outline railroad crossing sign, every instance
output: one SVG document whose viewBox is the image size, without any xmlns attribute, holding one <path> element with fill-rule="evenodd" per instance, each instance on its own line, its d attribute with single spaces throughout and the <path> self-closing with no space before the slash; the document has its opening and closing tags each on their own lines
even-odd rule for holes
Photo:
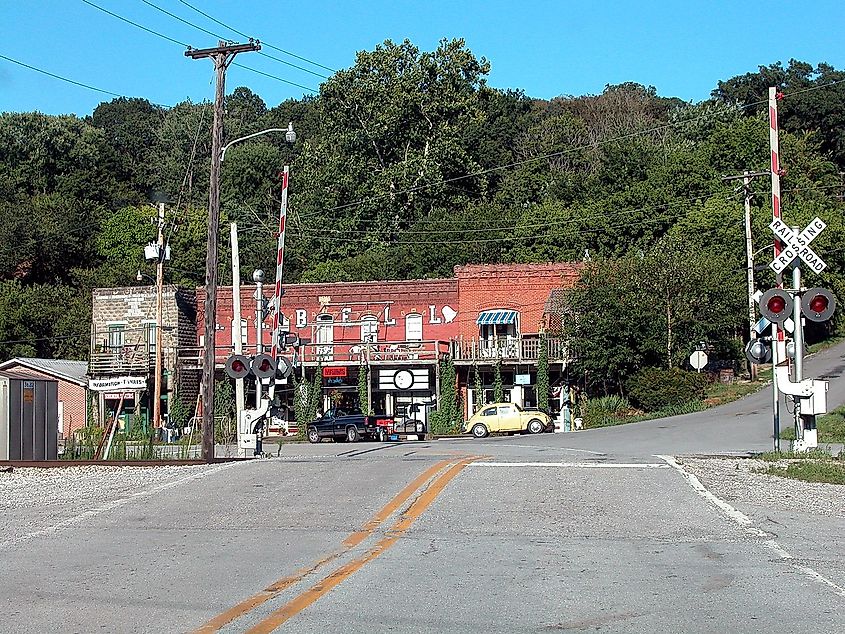
<svg viewBox="0 0 845 634">
<path fill-rule="evenodd" d="M 809 247 L 809 243 L 825 229 L 827 224 L 817 217 L 802 231 L 797 233 L 779 218 L 774 219 L 769 225 L 773 232 L 784 244 L 784 248 L 769 265 L 772 270 L 779 274 L 791 264 L 799 256 L 813 272 L 819 273 L 826 268 L 826 263 Z"/>
</svg>

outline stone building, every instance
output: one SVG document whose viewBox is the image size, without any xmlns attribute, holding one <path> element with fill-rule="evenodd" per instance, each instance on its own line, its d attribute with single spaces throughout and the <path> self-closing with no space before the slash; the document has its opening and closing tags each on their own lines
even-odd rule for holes
<svg viewBox="0 0 845 634">
<path fill-rule="evenodd" d="M 156 290 L 154 286 L 94 289 L 93 293 L 90 358 L 88 368 L 89 386 L 94 395 L 95 420 L 101 424 L 111 417 L 117 416 L 122 429 L 130 429 L 134 423 L 149 425 L 153 414 L 156 350 Z M 178 394 L 185 404 L 193 407 L 198 393 L 198 377 L 194 371 L 181 376 L 177 365 L 178 349 L 196 346 L 196 301 L 194 292 L 167 284 L 162 291 L 162 416 L 167 416 L 169 401 Z"/>
</svg>

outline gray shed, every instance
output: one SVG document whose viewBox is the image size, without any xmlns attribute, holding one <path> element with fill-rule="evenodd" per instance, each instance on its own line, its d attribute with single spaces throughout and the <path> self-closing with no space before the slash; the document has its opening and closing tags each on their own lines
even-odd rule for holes
<svg viewBox="0 0 845 634">
<path fill-rule="evenodd" d="M 0 371 L 0 460 L 56 460 L 58 456 L 58 382 L 52 379 L 31 377 L 11 372 Z"/>
</svg>

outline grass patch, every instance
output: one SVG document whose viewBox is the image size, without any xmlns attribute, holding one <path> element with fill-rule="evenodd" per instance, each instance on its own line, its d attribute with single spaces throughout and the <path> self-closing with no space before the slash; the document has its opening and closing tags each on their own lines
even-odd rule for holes
<svg viewBox="0 0 845 634">
<path fill-rule="evenodd" d="M 785 465 L 775 464 L 769 465 L 764 469 L 760 470 L 761 473 L 810 482 L 837 484 L 845 485 L 845 462 L 829 460 L 815 460 L 811 459 L 790 461 Z"/>
<path fill-rule="evenodd" d="M 818 418 L 816 422 L 819 442 L 828 443 L 845 443 L 845 406 L 841 406 L 833 411 Z M 787 440 L 791 441 L 795 439 L 795 432 L 793 427 L 788 427 L 781 432 L 780 437 L 783 440 Z"/>
<path fill-rule="evenodd" d="M 717 382 L 713 383 L 709 386 L 706 394 L 703 400 L 705 406 L 712 407 L 736 400 L 759 390 L 765 380 L 762 376 L 762 372 L 758 374 L 758 382 L 738 381 L 728 384 Z"/>
<path fill-rule="evenodd" d="M 768 463 L 764 468 L 754 470 L 753 472 L 811 482 L 838 484 L 845 484 L 845 460 L 841 457 L 834 457 L 822 451 L 814 451 L 805 453 L 783 452 L 766 452 L 755 457 Z"/>
</svg>

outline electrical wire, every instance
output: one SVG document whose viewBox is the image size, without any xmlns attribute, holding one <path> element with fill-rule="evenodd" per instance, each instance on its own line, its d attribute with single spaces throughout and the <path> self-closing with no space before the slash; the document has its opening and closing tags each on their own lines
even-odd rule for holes
<svg viewBox="0 0 845 634">
<path fill-rule="evenodd" d="M 272 74 L 247 66 L 233 62 L 232 65 L 272 79 L 294 86 L 316 94 L 320 91 L 313 88 L 289 81 Z"/>
<path fill-rule="evenodd" d="M 199 26 L 170 12 L 148 0 L 140 0 L 145 4 L 178 21 L 189 26 L 214 37 L 220 40 L 226 40 L 227 38 Z M 278 62 L 324 79 L 328 79 L 328 76 L 324 75 L 274 56 L 261 52 L 257 53 Z"/>
<path fill-rule="evenodd" d="M 151 34 L 188 49 L 193 47 L 188 44 L 175 39 L 121 16 L 102 7 L 88 0 L 80 0 L 83 2 L 113 17 Z M 232 65 L 237 66 L 276 80 L 280 82 L 289 84 L 317 94 L 317 90 L 289 81 L 275 75 L 257 70 L 240 64 L 233 63 Z"/>
<path fill-rule="evenodd" d="M 251 37 L 246 34 L 206 13 L 184 0 L 178 0 L 184 5 L 203 16 L 221 26 L 243 37 L 247 38 Z M 262 45 L 300 60 L 311 64 L 333 73 L 338 72 L 334 69 L 289 51 L 285 50 L 261 40 Z"/>
<path fill-rule="evenodd" d="M 0 54 L 0 58 L 34 71 L 71 84 L 85 88 L 89 90 L 116 97 L 123 97 L 123 95 L 99 88 L 80 82 L 67 78 L 33 66 L 7 56 Z"/>
<path fill-rule="evenodd" d="M 192 48 L 189 44 L 180 41 L 137 23 L 110 11 L 88 0 L 80 0 L 84 3 L 92 7 L 117 19 L 122 21 L 162 39 L 181 46 L 185 48 Z"/>
</svg>

